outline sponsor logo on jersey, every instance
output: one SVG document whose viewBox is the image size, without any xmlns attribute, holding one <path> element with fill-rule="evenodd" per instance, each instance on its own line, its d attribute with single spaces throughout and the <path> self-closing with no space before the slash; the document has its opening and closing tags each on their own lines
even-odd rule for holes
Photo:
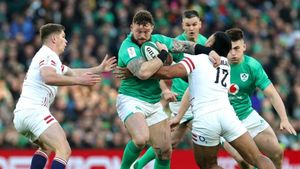
<svg viewBox="0 0 300 169">
<path fill-rule="evenodd" d="M 238 85 L 233 83 L 234 84 L 231 84 L 229 89 L 229 93 L 234 95 L 238 93 L 239 91 L 239 86 Z"/>
<path fill-rule="evenodd" d="M 129 47 L 127 50 L 130 58 L 132 58 L 136 56 L 136 53 L 134 47 Z"/>
<path fill-rule="evenodd" d="M 241 80 L 244 82 L 248 80 L 249 76 L 249 74 L 245 73 L 241 73 L 240 76 Z"/>
</svg>

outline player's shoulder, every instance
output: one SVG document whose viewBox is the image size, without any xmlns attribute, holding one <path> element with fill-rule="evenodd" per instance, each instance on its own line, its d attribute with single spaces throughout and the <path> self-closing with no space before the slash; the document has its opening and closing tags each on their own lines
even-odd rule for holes
<svg viewBox="0 0 300 169">
<path fill-rule="evenodd" d="M 37 51 L 37 53 L 35 55 L 36 58 L 43 57 L 55 57 L 57 54 L 48 47 L 44 45 Z"/>
<path fill-rule="evenodd" d="M 122 43 L 119 49 L 118 53 L 119 57 L 121 55 L 127 54 L 127 52 L 130 56 L 131 53 L 134 53 L 138 51 L 139 49 L 138 45 L 137 45 L 133 42 L 132 41 L 130 36 L 128 34 L 128 36 Z"/>
<path fill-rule="evenodd" d="M 156 42 L 157 41 L 162 42 L 166 41 L 170 39 L 173 39 L 165 35 L 159 34 L 152 34 L 151 37 L 151 41 Z"/>
<path fill-rule="evenodd" d="M 199 65 L 200 63 L 200 65 L 207 64 L 209 61 L 210 63 L 208 55 L 204 54 L 200 54 L 196 55 L 186 54 L 185 52 L 183 60 L 187 60 L 191 62 L 195 65 Z"/>
<path fill-rule="evenodd" d="M 181 40 L 186 40 L 186 37 L 184 33 L 181 34 L 175 37 L 177 38 L 174 39 Z"/>
<path fill-rule="evenodd" d="M 133 44 L 133 43 L 131 39 L 131 34 L 129 34 L 123 41 L 121 44 L 120 49 L 125 48 L 123 47 L 127 47 Z"/>
<path fill-rule="evenodd" d="M 254 67 L 261 66 L 261 63 L 256 59 L 248 55 L 244 55 L 244 62 L 251 67 Z"/>
</svg>

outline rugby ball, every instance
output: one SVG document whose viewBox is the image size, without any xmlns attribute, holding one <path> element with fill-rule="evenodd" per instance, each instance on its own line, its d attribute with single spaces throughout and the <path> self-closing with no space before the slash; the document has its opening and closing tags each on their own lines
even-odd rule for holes
<svg viewBox="0 0 300 169">
<path fill-rule="evenodd" d="M 148 61 L 151 60 L 159 54 L 159 50 L 157 46 L 154 42 L 148 41 L 144 43 L 143 43 L 141 47 L 141 52 L 142 54 Z"/>
</svg>

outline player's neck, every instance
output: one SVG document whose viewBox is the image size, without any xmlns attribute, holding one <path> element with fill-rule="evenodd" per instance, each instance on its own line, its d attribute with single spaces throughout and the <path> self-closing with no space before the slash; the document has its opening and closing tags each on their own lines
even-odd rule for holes
<svg viewBox="0 0 300 169">
<path fill-rule="evenodd" d="M 49 43 L 45 43 L 43 44 L 49 48 L 58 55 L 60 54 L 58 50 L 55 45 L 56 44 Z"/>
</svg>

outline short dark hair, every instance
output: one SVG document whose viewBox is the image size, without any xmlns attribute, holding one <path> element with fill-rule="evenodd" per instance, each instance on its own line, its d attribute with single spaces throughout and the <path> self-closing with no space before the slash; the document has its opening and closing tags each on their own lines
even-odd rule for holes
<svg viewBox="0 0 300 169">
<path fill-rule="evenodd" d="M 226 31 L 225 33 L 229 36 L 232 41 L 236 41 L 244 39 L 244 35 L 243 31 L 239 28 L 233 28 L 226 30 Z"/>
<path fill-rule="evenodd" d="M 134 16 L 132 22 L 133 23 L 140 25 L 147 25 L 149 23 L 152 25 L 154 25 L 154 20 L 152 15 L 149 11 L 145 10 L 139 10 Z"/>
<path fill-rule="evenodd" d="M 50 35 L 54 33 L 60 33 L 60 32 L 65 30 L 65 27 L 62 25 L 53 23 L 50 23 L 46 24 L 42 26 L 41 25 L 40 32 L 40 37 L 42 41 L 43 42 L 44 42 L 46 38 Z"/>
<path fill-rule="evenodd" d="M 185 10 L 183 13 L 182 19 L 183 18 L 184 19 L 185 18 L 189 18 L 198 17 L 200 20 L 200 17 L 197 11 L 195 10 Z"/>
<path fill-rule="evenodd" d="M 221 56 L 227 57 L 228 54 L 231 49 L 232 45 L 231 44 L 231 40 L 229 36 L 224 32 L 219 31 L 215 33 L 214 32 L 214 36 L 215 40 L 211 47 L 214 51 L 215 51 Z"/>
</svg>

